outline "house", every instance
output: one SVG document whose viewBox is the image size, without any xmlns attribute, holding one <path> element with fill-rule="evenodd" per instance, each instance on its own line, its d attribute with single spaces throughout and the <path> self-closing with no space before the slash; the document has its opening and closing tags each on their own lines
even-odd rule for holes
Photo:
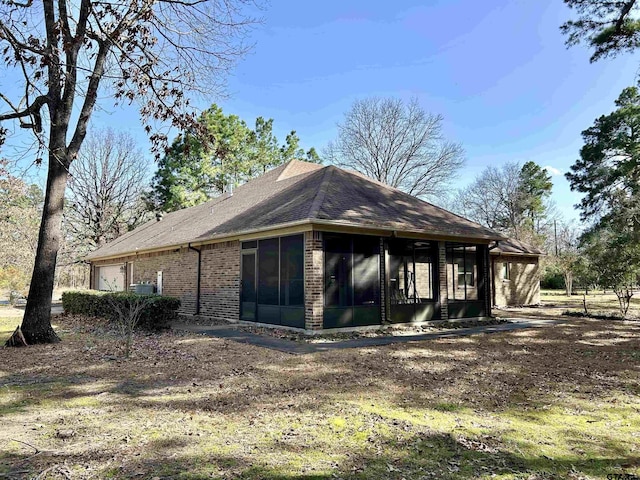
<svg viewBox="0 0 640 480">
<path fill-rule="evenodd" d="M 524 242 L 512 238 L 508 238 L 498 242 L 490 247 L 492 290 L 493 294 L 492 299 L 494 306 L 514 306 L 540 304 L 540 256 L 545 255 L 543 251 Z"/>
<path fill-rule="evenodd" d="M 88 258 L 91 264 L 91 288 L 103 289 L 108 283 L 125 286 L 133 283 L 154 282 L 159 292 L 182 299 L 182 313 L 234 321 L 240 320 L 316 331 L 335 328 L 490 316 L 492 304 L 489 245 L 504 238 L 489 229 L 355 172 L 295 160 L 274 169 L 226 194 L 200 205 L 167 214 L 143 225 L 95 251 Z"/>
</svg>

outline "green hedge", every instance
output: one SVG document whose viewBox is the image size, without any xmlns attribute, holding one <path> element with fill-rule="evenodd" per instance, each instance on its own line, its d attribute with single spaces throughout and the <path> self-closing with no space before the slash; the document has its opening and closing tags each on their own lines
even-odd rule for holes
<svg viewBox="0 0 640 480">
<path fill-rule="evenodd" d="M 122 292 L 74 291 L 67 291 L 62 294 L 62 304 L 66 313 L 77 314 L 105 318 L 115 321 L 115 313 L 109 302 L 108 296 L 118 301 L 127 304 L 132 300 L 141 297 L 146 299 L 147 303 L 141 315 L 138 327 L 154 331 L 169 328 L 171 322 L 177 319 L 177 311 L 180 306 L 180 300 L 172 297 L 153 295 L 138 295 L 134 293 Z"/>
</svg>

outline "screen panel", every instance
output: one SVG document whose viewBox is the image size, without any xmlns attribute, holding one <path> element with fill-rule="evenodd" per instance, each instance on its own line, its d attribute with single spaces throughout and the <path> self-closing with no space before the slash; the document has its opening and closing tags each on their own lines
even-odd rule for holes
<svg viewBox="0 0 640 480">
<path fill-rule="evenodd" d="M 265 305 L 278 305 L 279 301 L 279 238 L 260 240 L 258 247 L 258 303 Z"/>
<path fill-rule="evenodd" d="M 354 299 L 354 305 L 359 306 L 370 305 L 379 305 L 379 258 L 380 246 L 378 237 L 359 237 L 353 237 L 353 248 L 354 252 L 353 257 Z"/>
<path fill-rule="evenodd" d="M 295 235 L 297 236 L 282 237 L 280 241 L 280 305 L 285 306 L 304 306 L 304 248 L 302 235 Z"/>
</svg>

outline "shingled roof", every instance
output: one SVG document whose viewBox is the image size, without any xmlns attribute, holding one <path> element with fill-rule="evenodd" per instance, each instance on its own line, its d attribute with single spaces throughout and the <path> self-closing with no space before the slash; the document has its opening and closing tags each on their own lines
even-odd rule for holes
<svg viewBox="0 0 640 480">
<path fill-rule="evenodd" d="M 507 238 L 497 242 L 497 246 L 495 243 L 490 246 L 490 253 L 494 255 L 501 255 L 499 254 L 510 255 L 535 256 L 546 255 L 542 250 L 527 243 L 513 238 Z"/>
<path fill-rule="evenodd" d="M 422 233 L 439 237 L 486 240 L 495 240 L 503 238 L 494 231 L 362 175 L 333 166 L 326 166 L 293 160 L 237 188 L 233 194 L 225 194 L 200 205 L 166 214 L 161 221 L 153 220 L 122 236 L 91 253 L 87 259 L 96 259 L 179 246 L 306 223 L 343 226 L 379 229 L 389 231 Z"/>
</svg>

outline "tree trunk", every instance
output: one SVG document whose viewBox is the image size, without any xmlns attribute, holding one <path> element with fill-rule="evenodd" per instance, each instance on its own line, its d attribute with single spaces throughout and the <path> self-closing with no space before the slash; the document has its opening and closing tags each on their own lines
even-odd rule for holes
<svg viewBox="0 0 640 480">
<path fill-rule="evenodd" d="M 564 274 L 565 286 L 566 295 L 567 297 L 571 297 L 573 289 L 573 276 L 572 272 L 565 272 Z"/>
<path fill-rule="evenodd" d="M 51 326 L 51 307 L 57 256 L 62 232 L 62 219 L 65 187 L 66 187 L 68 171 L 66 167 L 66 157 L 60 153 L 63 149 L 49 153 L 48 174 L 44 205 L 38 240 L 35 263 L 31 281 L 24 317 L 21 328 L 23 334 L 28 344 L 52 343 L 59 342 L 59 338 Z"/>
</svg>

